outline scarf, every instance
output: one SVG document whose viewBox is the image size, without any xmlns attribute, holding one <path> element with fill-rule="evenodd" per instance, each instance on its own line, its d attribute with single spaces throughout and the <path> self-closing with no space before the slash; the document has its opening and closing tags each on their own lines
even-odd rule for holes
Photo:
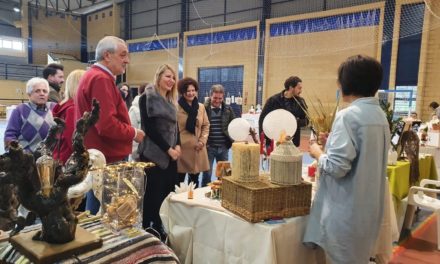
<svg viewBox="0 0 440 264">
<path fill-rule="evenodd" d="M 183 96 L 179 99 L 178 103 L 182 108 L 188 115 L 185 128 L 191 133 L 195 135 L 195 130 L 196 122 L 199 106 L 197 97 L 194 98 L 191 105 L 189 105 Z"/>
<path fill-rule="evenodd" d="M 59 92 L 61 88 L 61 85 L 55 83 L 49 82 L 49 84 L 55 91 Z"/>
</svg>

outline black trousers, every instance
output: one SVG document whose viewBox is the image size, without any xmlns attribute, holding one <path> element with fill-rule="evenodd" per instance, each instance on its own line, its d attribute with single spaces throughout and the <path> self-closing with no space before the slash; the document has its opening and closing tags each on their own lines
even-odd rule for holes
<svg viewBox="0 0 440 264">
<path fill-rule="evenodd" d="M 178 184 L 177 165 L 177 161 L 170 160 L 169 166 L 166 169 L 162 169 L 157 166 L 146 170 L 146 188 L 144 196 L 143 211 L 143 228 L 152 227 L 159 231 L 163 231 L 162 222 L 159 213 L 160 207 L 165 198 L 167 197 L 170 192 L 174 191 L 175 185 Z"/>
<path fill-rule="evenodd" d="M 192 182 L 195 184 L 196 188 L 199 182 L 199 175 L 200 173 L 193 174 L 189 173 L 188 174 L 189 176 L 189 180 L 188 185 L 191 181 Z M 187 173 L 178 173 L 179 178 L 179 182 L 184 182 L 185 178 L 185 177 Z"/>
</svg>

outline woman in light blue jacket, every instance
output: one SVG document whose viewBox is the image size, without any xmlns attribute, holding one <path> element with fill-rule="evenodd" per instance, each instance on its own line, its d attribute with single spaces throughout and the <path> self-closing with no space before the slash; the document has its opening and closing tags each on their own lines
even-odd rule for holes
<svg viewBox="0 0 440 264">
<path fill-rule="evenodd" d="M 311 145 L 310 154 L 317 160 L 320 173 L 319 188 L 315 196 L 304 238 L 305 245 L 314 247 L 318 246 L 323 249 L 327 257 L 333 264 L 354 263 L 368 263 L 370 255 L 378 234 L 383 214 L 387 159 L 388 148 L 390 143 L 390 134 L 388 124 L 384 113 L 379 105 L 378 99 L 374 97 L 380 85 L 382 78 L 382 67 L 374 58 L 358 55 L 349 58 L 339 66 L 338 79 L 343 101 L 351 105 L 337 113 L 331 132 L 327 140 L 324 151 L 316 143 Z"/>
</svg>

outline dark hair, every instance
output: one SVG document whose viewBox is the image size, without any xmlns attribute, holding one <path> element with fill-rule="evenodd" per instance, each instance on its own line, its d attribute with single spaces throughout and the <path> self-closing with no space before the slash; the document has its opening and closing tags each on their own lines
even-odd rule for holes
<svg viewBox="0 0 440 264">
<path fill-rule="evenodd" d="M 138 89 L 138 93 L 139 95 L 143 94 L 146 88 L 149 84 L 150 83 L 144 83 L 140 85 Z"/>
<path fill-rule="evenodd" d="M 121 83 L 119 83 L 117 87 L 119 88 L 117 89 L 121 89 L 123 86 L 127 86 L 128 90 L 130 90 L 130 87 L 127 83 L 123 82 Z"/>
<path fill-rule="evenodd" d="M 184 94 L 186 93 L 189 86 L 192 85 L 194 86 L 196 92 L 197 91 L 199 90 L 198 82 L 194 79 L 190 77 L 186 77 L 180 80 L 179 79 L 178 86 L 177 84 L 179 94 L 183 95 Z"/>
<path fill-rule="evenodd" d="M 351 95 L 367 97 L 374 96 L 378 90 L 382 81 L 383 73 L 381 64 L 374 58 L 362 55 L 356 55 L 348 58 L 339 66 L 338 73 L 338 81 L 341 87 L 342 95 Z"/>
<path fill-rule="evenodd" d="M 432 102 L 429 104 L 429 108 L 430 107 L 434 109 L 438 108 L 439 106 L 439 104 L 438 103 L 434 101 L 435 102 Z"/>
<path fill-rule="evenodd" d="M 302 82 L 302 81 L 299 77 L 295 76 L 291 76 L 285 80 L 284 84 L 285 90 L 288 90 L 290 86 L 291 87 L 296 87 L 298 83 Z"/>
<path fill-rule="evenodd" d="M 64 66 L 60 64 L 55 63 L 51 63 L 46 66 L 43 71 L 43 78 L 46 79 L 51 75 L 55 75 L 57 72 L 57 70 L 64 71 Z"/>
</svg>

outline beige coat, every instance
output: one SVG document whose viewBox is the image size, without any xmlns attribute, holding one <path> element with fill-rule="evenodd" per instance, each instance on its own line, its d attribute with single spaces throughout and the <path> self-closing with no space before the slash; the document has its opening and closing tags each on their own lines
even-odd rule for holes
<svg viewBox="0 0 440 264">
<path fill-rule="evenodd" d="M 188 115 L 180 106 L 178 106 L 177 117 L 180 134 L 181 149 L 182 153 L 178 160 L 178 173 L 197 173 L 209 170 L 209 164 L 206 146 L 209 133 L 210 124 L 204 105 L 199 102 L 199 106 L 196 123 L 195 135 L 187 131 L 185 127 Z M 201 151 L 196 151 L 195 148 L 197 142 L 202 142 L 204 146 Z"/>
</svg>

